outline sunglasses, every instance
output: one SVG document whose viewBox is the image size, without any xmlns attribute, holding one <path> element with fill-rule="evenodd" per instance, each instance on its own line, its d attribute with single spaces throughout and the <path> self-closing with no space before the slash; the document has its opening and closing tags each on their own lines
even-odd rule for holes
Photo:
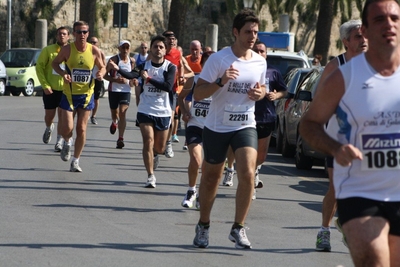
<svg viewBox="0 0 400 267">
<path fill-rule="evenodd" d="M 80 34 L 84 33 L 82 34 L 86 34 L 90 31 L 85 30 L 87 31 L 83 31 L 80 30 L 76 31 L 75 32 L 75 33 Z"/>
<path fill-rule="evenodd" d="M 92 41 L 89 43 L 93 44 L 97 44 L 99 42 L 95 41 Z"/>
<path fill-rule="evenodd" d="M 142 46 L 141 48 L 143 49 L 147 49 L 147 47 Z"/>
</svg>

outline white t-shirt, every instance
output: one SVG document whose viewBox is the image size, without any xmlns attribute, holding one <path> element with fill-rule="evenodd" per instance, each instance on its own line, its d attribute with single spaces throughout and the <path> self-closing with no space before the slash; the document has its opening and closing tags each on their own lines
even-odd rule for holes
<svg viewBox="0 0 400 267">
<path fill-rule="evenodd" d="M 205 64 L 199 77 L 209 83 L 214 83 L 218 78 L 222 77 L 225 71 L 232 66 L 239 71 L 239 76 L 234 80 L 230 80 L 212 95 L 212 100 L 205 123 L 205 127 L 216 132 L 229 132 L 238 130 L 249 127 L 255 128 L 256 124 L 254 112 L 255 106 L 255 101 L 250 100 L 246 92 L 255 86 L 257 82 L 261 85 L 265 85 L 266 67 L 266 60 L 261 56 L 251 50 L 252 56 L 249 60 L 244 60 L 239 58 L 234 55 L 230 47 L 211 55 Z"/>
<path fill-rule="evenodd" d="M 188 122 L 187 126 L 195 126 L 200 128 L 203 129 L 206 118 L 207 115 L 209 111 L 209 107 L 212 99 L 212 97 L 208 97 L 208 98 L 197 101 L 193 99 L 192 100 L 191 108 L 190 109 L 191 117 L 189 121 Z M 197 83 L 199 76 L 199 74 L 198 74 L 194 76 L 194 83 Z"/>
<path fill-rule="evenodd" d="M 131 88 L 129 84 L 129 79 L 126 79 L 126 83 L 125 84 L 113 82 L 111 88 L 112 92 L 116 92 L 129 93 L 131 92 Z M 118 67 L 122 70 L 129 72 L 131 72 L 132 68 L 132 63 L 131 58 L 128 58 L 128 62 L 124 62 L 120 57 L 119 53 L 118 56 L 117 54 L 119 60 L 118 63 Z M 115 73 L 115 77 L 120 77 L 121 75 L 116 72 Z"/>
</svg>

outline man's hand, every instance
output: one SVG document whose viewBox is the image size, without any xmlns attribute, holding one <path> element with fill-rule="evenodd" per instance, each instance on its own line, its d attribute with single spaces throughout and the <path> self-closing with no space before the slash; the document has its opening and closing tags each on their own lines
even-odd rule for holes
<svg viewBox="0 0 400 267">
<path fill-rule="evenodd" d="M 254 101 L 257 101 L 262 99 L 265 95 L 265 86 L 260 86 L 259 82 L 257 82 L 254 88 L 249 89 L 247 93 L 250 99 Z"/>
<path fill-rule="evenodd" d="M 269 101 L 273 101 L 278 99 L 277 90 L 276 92 L 275 88 L 273 92 L 266 93 L 266 96 L 265 96 Z"/>
<path fill-rule="evenodd" d="M 230 68 L 227 69 L 221 78 L 221 83 L 225 85 L 230 79 L 234 80 L 238 77 L 239 73 L 239 70 L 234 68 L 232 64 L 230 67 Z"/>
<path fill-rule="evenodd" d="M 339 147 L 339 149 L 335 152 L 333 156 L 339 165 L 344 166 L 344 167 L 349 166 L 351 165 L 352 161 L 356 159 L 361 160 L 363 159 L 361 151 L 357 148 L 350 144 L 346 144 Z"/>
</svg>

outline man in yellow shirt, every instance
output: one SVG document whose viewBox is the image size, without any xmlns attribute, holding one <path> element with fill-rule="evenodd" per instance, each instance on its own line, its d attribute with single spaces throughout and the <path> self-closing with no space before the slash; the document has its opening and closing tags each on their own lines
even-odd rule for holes
<svg viewBox="0 0 400 267">
<path fill-rule="evenodd" d="M 64 89 L 60 104 L 62 125 L 61 129 L 61 133 L 64 139 L 63 149 L 61 151 L 61 160 L 68 161 L 71 157 L 72 135 L 74 127 L 74 113 L 77 117 L 76 128 L 76 136 L 74 154 L 72 158 L 70 169 L 71 172 L 83 172 L 79 165 L 79 159 L 86 141 L 86 134 L 87 124 L 91 111 L 94 106 L 94 79 L 92 75 L 93 69 L 95 65 L 99 68 L 95 76 L 96 79 L 102 80 L 106 71 L 99 48 L 88 43 L 87 38 L 89 34 L 89 26 L 87 22 L 81 21 L 76 21 L 73 26 L 73 34 L 75 38 L 74 42 L 63 47 L 58 55 L 53 61 L 52 66 L 56 72 L 64 77 Z M 66 66 L 65 71 L 58 65 L 65 61 Z"/>
<path fill-rule="evenodd" d="M 46 128 L 43 137 L 43 142 L 46 144 L 50 142 L 52 133 L 54 129 L 54 125 L 53 121 L 60 103 L 63 89 L 63 77 L 54 71 L 52 67 L 52 62 L 58 54 L 63 46 L 67 45 L 69 40 L 69 30 L 65 27 L 57 28 L 56 43 L 43 48 L 38 58 L 36 68 L 36 72 L 43 89 L 43 100 L 45 111 L 45 117 L 44 117 Z M 58 111 L 57 137 L 57 141 L 54 148 L 56 152 L 60 152 L 62 148 L 63 140 L 60 134 L 61 123 L 60 122 L 60 111 Z M 61 68 L 66 69 L 62 63 Z"/>
</svg>

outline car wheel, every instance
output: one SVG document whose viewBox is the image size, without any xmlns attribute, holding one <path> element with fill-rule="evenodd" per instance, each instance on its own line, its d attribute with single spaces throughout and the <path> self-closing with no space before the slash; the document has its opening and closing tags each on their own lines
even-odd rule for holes
<svg viewBox="0 0 400 267">
<path fill-rule="evenodd" d="M 313 164 L 313 158 L 305 155 L 304 153 L 303 146 L 303 141 L 300 135 L 299 135 L 297 139 L 296 146 L 295 160 L 296 168 L 298 169 L 305 170 L 309 170 L 312 168 Z"/>
<path fill-rule="evenodd" d="M 19 91 L 13 91 L 10 93 L 14 96 L 19 96 L 21 92 Z"/>
<path fill-rule="evenodd" d="M 34 81 L 31 79 L 29 79 L 26 84 L 24 89 L 22 93 L 23 93 L 24 96 L 31 96 L 33 95 L 35 86 L 34 85 Z"/>
<path fill-rule="evenodd" d="M 5 81 L 2 79 L 0 79 L 0 96 L 3 96 L 5 93 Z"/>
<path fill-rule="evenodd" d="M 283 137 L 282 132 L 280 128 L 280 124 L 278 121 L 276 132 L 276 149 L 277 153 L 281 153 L 282 151 L 283 142 L 281 141 L 283 141 Z"/>
<path fill-rule="evenodd" d="M 283 133 L 282 148 L 282 156 L 290 158 L 295 156 L 295 147 L 290 145 L 288 141 L 286 132 L 284 129 Z"/>
</svg>

